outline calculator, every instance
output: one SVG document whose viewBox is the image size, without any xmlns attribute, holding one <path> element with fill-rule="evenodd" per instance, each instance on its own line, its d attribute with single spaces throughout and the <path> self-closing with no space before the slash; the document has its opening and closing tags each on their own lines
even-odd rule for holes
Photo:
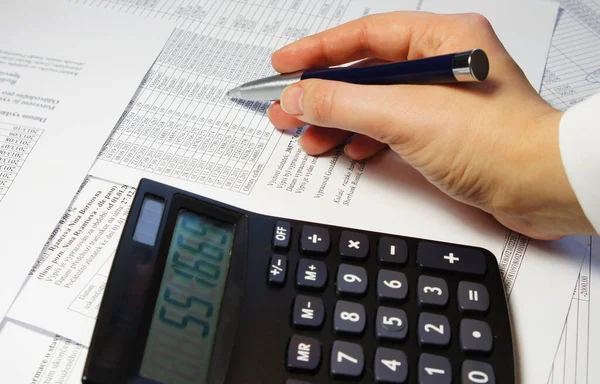
<svg viewBox="0 0 600 384">
<path fill-rule="evenodd" d="M 497 261 L 491 252 L 480 248 L 261 215 L 146 179 L 141 180 L 125 223 L 104 292 L 82 378 L 83 383 L 154 383 L 209 384 L 232 383 L 298 384 L 337 383 L 515 383 L 515 367 L 509 313 Z"/>
</svg>

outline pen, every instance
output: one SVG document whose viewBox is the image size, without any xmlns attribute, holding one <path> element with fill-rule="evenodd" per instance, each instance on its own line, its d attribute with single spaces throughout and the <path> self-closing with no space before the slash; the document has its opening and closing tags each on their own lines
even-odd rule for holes
<svg viewBox="0 0 600 384">
<path fill-rule="evenodd" d="M 360 67 L 341 67 L 321 69 L 316 69 L 276 75 L 248 82 L 227 92 L 229 98 L 259 101 L 279 100 L 282 92 L 285 88 L 301 80 L 313 78 L 340 81 L 357 84 L 383 85 L 388 84 L 434 84 L 481 81 L 485 80 L 489 71 L 489 64 L 487 56 L 482 49 L 474 49 L 469 51 L 407 61 Z"/>
</svg>

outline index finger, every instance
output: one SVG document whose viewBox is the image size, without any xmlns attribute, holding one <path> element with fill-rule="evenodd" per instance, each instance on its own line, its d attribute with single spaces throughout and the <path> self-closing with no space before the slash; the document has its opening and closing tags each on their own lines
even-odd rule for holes
<svg viewBox="0 0 600 384">
<path fill-rule="evenodd" d="M 389 61 L 411 60 L 446 52 L 439 52 L 442 43 L 447 35 L 448 27 L 456 21 L 457 17 L 453 15 L 441 15 L 424 12 L 416 12 L 401 11 L 389 13 L 370 15 L 341 25 L 337 27 L 303 38 L 280 49 L 272 55 L 272 64 L 275 70 L 281 73 L 287 73 L 309 68 L 334 66 L 368 57 L 373 57 Z M 467 50 L 472 46 L 465 46 Z M 456 32 L 455 26 L 452 33 Z"/>
</svg>

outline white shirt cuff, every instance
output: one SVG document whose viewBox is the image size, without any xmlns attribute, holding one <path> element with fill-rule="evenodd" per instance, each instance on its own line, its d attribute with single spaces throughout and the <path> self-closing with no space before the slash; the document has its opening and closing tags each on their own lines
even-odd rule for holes
<svg viewBox="0 0 600 384">
<path fill-rule="evenodd" d="M 600 234 L 600 92 L 566 111 L 561 120 L 559 130 L 559 143 L 561 155 L 568 179 L 584 212 L 596 231 Z"/>
</svg>

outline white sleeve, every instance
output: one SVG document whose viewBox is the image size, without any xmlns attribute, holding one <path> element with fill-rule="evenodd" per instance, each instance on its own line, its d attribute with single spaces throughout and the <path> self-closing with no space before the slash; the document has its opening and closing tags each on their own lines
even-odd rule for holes
<svg viewBox="0 0 600 384">
<path fill-rule="evenodd" d="M 584 212 L 596 231 L 600 234 L 600 92 L 566 111 L 561 120 L 559 130 L 559 143 L 561 155 L 568 179 Z"/>
</svg>

